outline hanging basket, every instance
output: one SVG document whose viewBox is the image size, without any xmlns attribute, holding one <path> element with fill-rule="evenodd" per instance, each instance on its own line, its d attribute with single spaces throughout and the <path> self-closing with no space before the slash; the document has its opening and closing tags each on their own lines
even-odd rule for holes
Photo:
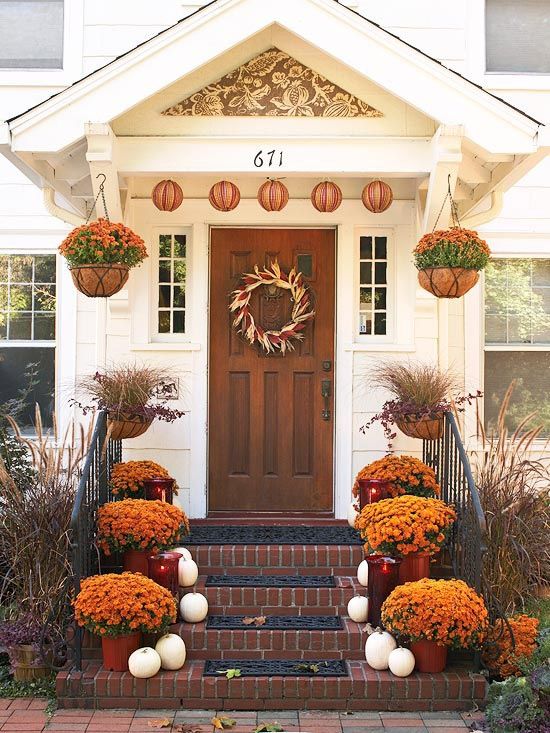
<svg viewBox="0 0 550 733">
<path fill-rule="evenodd" d="M 461 297 L 475 286 L 479 279 L 479 272 L 474 269 L 467 269 L 459 267 L 432 267 L 419 270 L 418 275 L 419 284 L 424 289 L 439 298 L 457 298 Z"/>
<path fill-rule="evenodd" d="M 120 264 L 100 265 L 90 264 L 71 267 L 70 270 L 73 281 L 77 289 L 87 297 L 98 298 L 104 298 L 112 296 L 121 290 L 127 282 L 129 275 L 129 266 Z"/>
<path fill-rule="evenodd" d="M 437 440 L 444 436 L 444 412 L 434 416 L 430 415 L 419 417 L 412 415 L 408 416 L 396 421 L 396 424 L 400 431 L 409 437 L 425 440 Z"/>
<path fill-rule="evenodd" d="M 152 423 L 152 418 L 121 416 L 117 419 L 108 419 L 108 429 L 111 440 L 118 440 L 134 438 L 144 434 L 148 429 Z"/>
</svg>

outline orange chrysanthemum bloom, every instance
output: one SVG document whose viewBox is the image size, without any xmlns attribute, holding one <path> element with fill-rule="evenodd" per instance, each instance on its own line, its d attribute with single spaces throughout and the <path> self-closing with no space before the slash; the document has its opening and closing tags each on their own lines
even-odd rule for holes
<svg viewBox="0 0 550 733">
<path fill-rule="evenodd" d="M 456 226 L 446 230 L 438 230 L 427 234 L 422 237 L 414 250 L 415 265 L 419 269 L 424 269 L 430 267 L 462 267 L 468 269 L 481 270 L 486 266 L 491 254 L 490 248 L 485 240 L 481 239 L 476 231 L 464 229 Z"/>
<path fill-rule="evenodd" d="M 139 631 L 146 633 L 163 633 L 170 624 L 175 622 L 177 613 L 176 602 L 171 592 L 141 574 L 125 572 L 121 574 L 108 574 L 89 577 L 82 581 L 81 589 L 73 604 L 77 623 L 91 632 L 98 635 L 115 637 Z"/>
<path fill-rule="evenodd" d="M 152 461 L 132 461 L 117 463 L 112 467 L 110 482 L 113 495 L 125 498 L 143 498 L 144 481 L 157 477 L 170 478 L 169 472 L 162 466 Z"/>
<path fill-rule="evenodd" d="M 123 264 L 133 267 L 141 262 L 148 256 L 143 239 L 122 223 L 111 222 L 104 218 L 100 218 L 96 221 L 88 223 L 78 227 L 71 231 L 59 247 L 59 251 L 67 260 L 71 267 L 86 264 Z"/>
<path fill-rule="evenodd" d="M 461 580 L 434 580 L 425 578 L 419 581 L 406 583 L 395 588 L 383 604 L 381 614 L 382 622 L 387 630 L 395 635 L 409 638 L 412 642 L 424 639 L 437 642 L 453 648 L 478 647 L 486 638 L 488 626 L 488 612 L 482 597 Z"/>
<path fill-rule="evenodd" d="M 536 650 L 539 625 L 539 619 L 525 615 L 519 615 L 505 620 L 500 619 L 489 629 L 489 644 L 487 652 L 483 656 L 483 661 L 492 674 L 503 678 L 522 675 L 518 663 L 521 659 L 529 659 Z"/>
<path fill-rule="evenodd" d="M 107 556 L 112 552 L 134 549 L 143 550 L 162 550 L 177 544 L 189 531 L 189 520 L 181 509 L 166 502 L 137 499 L 127 499 L 105 504 L 98 510 L 98 543 Z"/>
<path fill-rule="evenodd" d="M 359 492 L 358 479 L 377 479 L 389 482 L 389 488 L 391 497 L 407 494 L 426 497 L 440 496 L 441 491 L 436 479 L 435 471 L 417 458 L 410 456 L 399 456 L 391 454 L 375 461 L 361 469 L 357 475 L 353 488 L 353 493 L 356 497 Z"/>
<path fill-rule="evenodd" d="M 366 505 L 356 519 L 355 527 L 360 531 L 367 553 L 375 552 L 393 556 L 421 552 L 436 553 L 444 544 L 449 530 L 456 518 L 456 513 L 453 507 L 438 499 L 431 499 L 407 495 L 383 500 L 375 503 Z"/>
</svg>

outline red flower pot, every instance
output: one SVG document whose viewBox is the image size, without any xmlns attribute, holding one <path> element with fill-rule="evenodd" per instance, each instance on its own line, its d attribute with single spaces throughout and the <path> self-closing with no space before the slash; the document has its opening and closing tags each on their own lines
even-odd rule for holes
<svg viewBox="0 0 550 733">
<path fill-rule="evenodd" d="M 379 479 L 358 479 L 357 481 L 359 488 L 359 509 L 362 510 L 365 505 L 375 503 L 383 499 L 389 498 L 389 482 Z"/>
<path fill-rule="evenodd" d="M 410 649 L 415 658 L 415 667 L 419 672 L 432 673 L 439 673 L 445 670 L 447 660 L 447 655 L 448 649 L 446 645 L 441 645 L 434 641 L 424 640 L 420 640 L 410 644 Z"/>
<path fill-rule="evenodd" d="M 426 552 L 408 553 L 403 556 L 401 564 L 399 568 L 399 580 L 401 584 L 408 582 L 412 582 L 430 577 L 430 555 Z"/>
<path fill-rule="evenodd" d="M 381 609 L 384 602 L 389 595 L 399 583 L 399 566 L 402 558 L 394 558 L 381 555 L 370 555 L 365 558 L 369 566 L 368 581 L 368 596 L 369 600 L 368 621 L 374 626 L 379 626 L 381 619 Z"/>
<path fill-rule="evenodd" d="M 136 632 L 131 634 L 117 637 L 109 637 L 105 636 L 101 637 L 104 669 L 112 671 L 128 671 L 128 660 L 130 655 L 140 647 L 141 643 L 141 632 Z"/>
<path fill-rule="evenodd" d="M 124 571 L 131 572 L 140 573 L 147 577 L 148 577 L 148 557 L 153 553 L 149 550 L 135 550 L 131 549 L 124 552 L 123 555 L 123 567 Z"/>
</svg>

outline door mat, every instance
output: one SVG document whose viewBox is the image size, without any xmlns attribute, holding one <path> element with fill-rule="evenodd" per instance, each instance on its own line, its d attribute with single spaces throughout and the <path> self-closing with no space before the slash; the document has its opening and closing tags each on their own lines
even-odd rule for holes
<svg viewBox="0 0 550 733">
<path fill-rule="evenodd" d="M 361 544 L 359 533 L 350 527 L 340 526 L 269 526 L 247 525 L 221 526 L 199 525 L 191 528 L 191 533 L 186 541 L 186 545 L 278 545 L 282 544 L 297 545 L 350 545 Z"/>
<path fill-rule="evenodd" d="M 265 623 L 258 625 L 254 623 L 244 624 L 243 619 L 251 617 L 236 615 L 224 616 L 220 615 L 208 616 L 206 628 L 214 630 L 252 630 L 256 631 L 267 630 L 301 630 L 306 631 L 321 630 L 325 631 L 332 630 L 340 630 L 344 627 L 340 616 L 265 616 Z"/>
<path fill-rule="evenodd" d="M 240 676 L 284 676 L 337 677 L 349 676 L 345 660 L 328 660 L 304 662 L 298 659 L 293 660 L 209 660 L 205 662 L 203 676 L 222 676 L 228 670 L 240 670 Z"/>
<path fill-rule="evenodd" d="M 309 576 L 289 575 L 209 575 L 206 580 L 205 587 L 282 587 L 317 588 L 321 587 L 328 588 L 336 587 L 335 577 L 331 575 L 313 575 Z"/>
</svg>

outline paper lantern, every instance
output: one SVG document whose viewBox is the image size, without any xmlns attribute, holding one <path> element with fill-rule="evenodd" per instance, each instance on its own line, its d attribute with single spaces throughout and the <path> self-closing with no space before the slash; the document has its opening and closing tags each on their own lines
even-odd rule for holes
<svg viewBox="0 0 550 733">
<path fill-rule="evenodd" d="M 236 208 L 240 201 L 241 195 L 237 186 L 230 181 L 222 180 L 213 185 L 209 193 L 209 199 L 210 203 L 216 210 L 226 212 L 230 211 Z"/>
<path fill-rule="evenodd" d="M 287 205 L 289 198 L 289 194 L 288 190 L 284 184 L 277 180 L 268 180 L 259 189 L 257 197 L 260 204 L 266 211 L 273 212 L 281 211 Z"/>
<path fill-rule="evenodd" d="M 365 207 L 373 213 L 381 213 L 388 209 L 393 200 L 393 193 L 391 187 L 381 180 L 375 180 L 365 186 L 362 193 L 362 200 Z"/>
<path fill-rule="evenodd" d="M 151 195 L 153 203 L 159 210 L 172 212 L 180 206 L 183 200 L 183 192 L 181 187 L 175 181 L 169 180 L 163 180 L 156 185 L 153 190 Z"/>
<path fill-rule="evenodd" d="M 315 186 L 311 194 L 311 200 L 314 207 L 319 211 L 323 213 L 331 213 L 338 209 L 342 202 L 342 191 L 336 184 L 329 181 L 323 181 Z"/>
</svg>

